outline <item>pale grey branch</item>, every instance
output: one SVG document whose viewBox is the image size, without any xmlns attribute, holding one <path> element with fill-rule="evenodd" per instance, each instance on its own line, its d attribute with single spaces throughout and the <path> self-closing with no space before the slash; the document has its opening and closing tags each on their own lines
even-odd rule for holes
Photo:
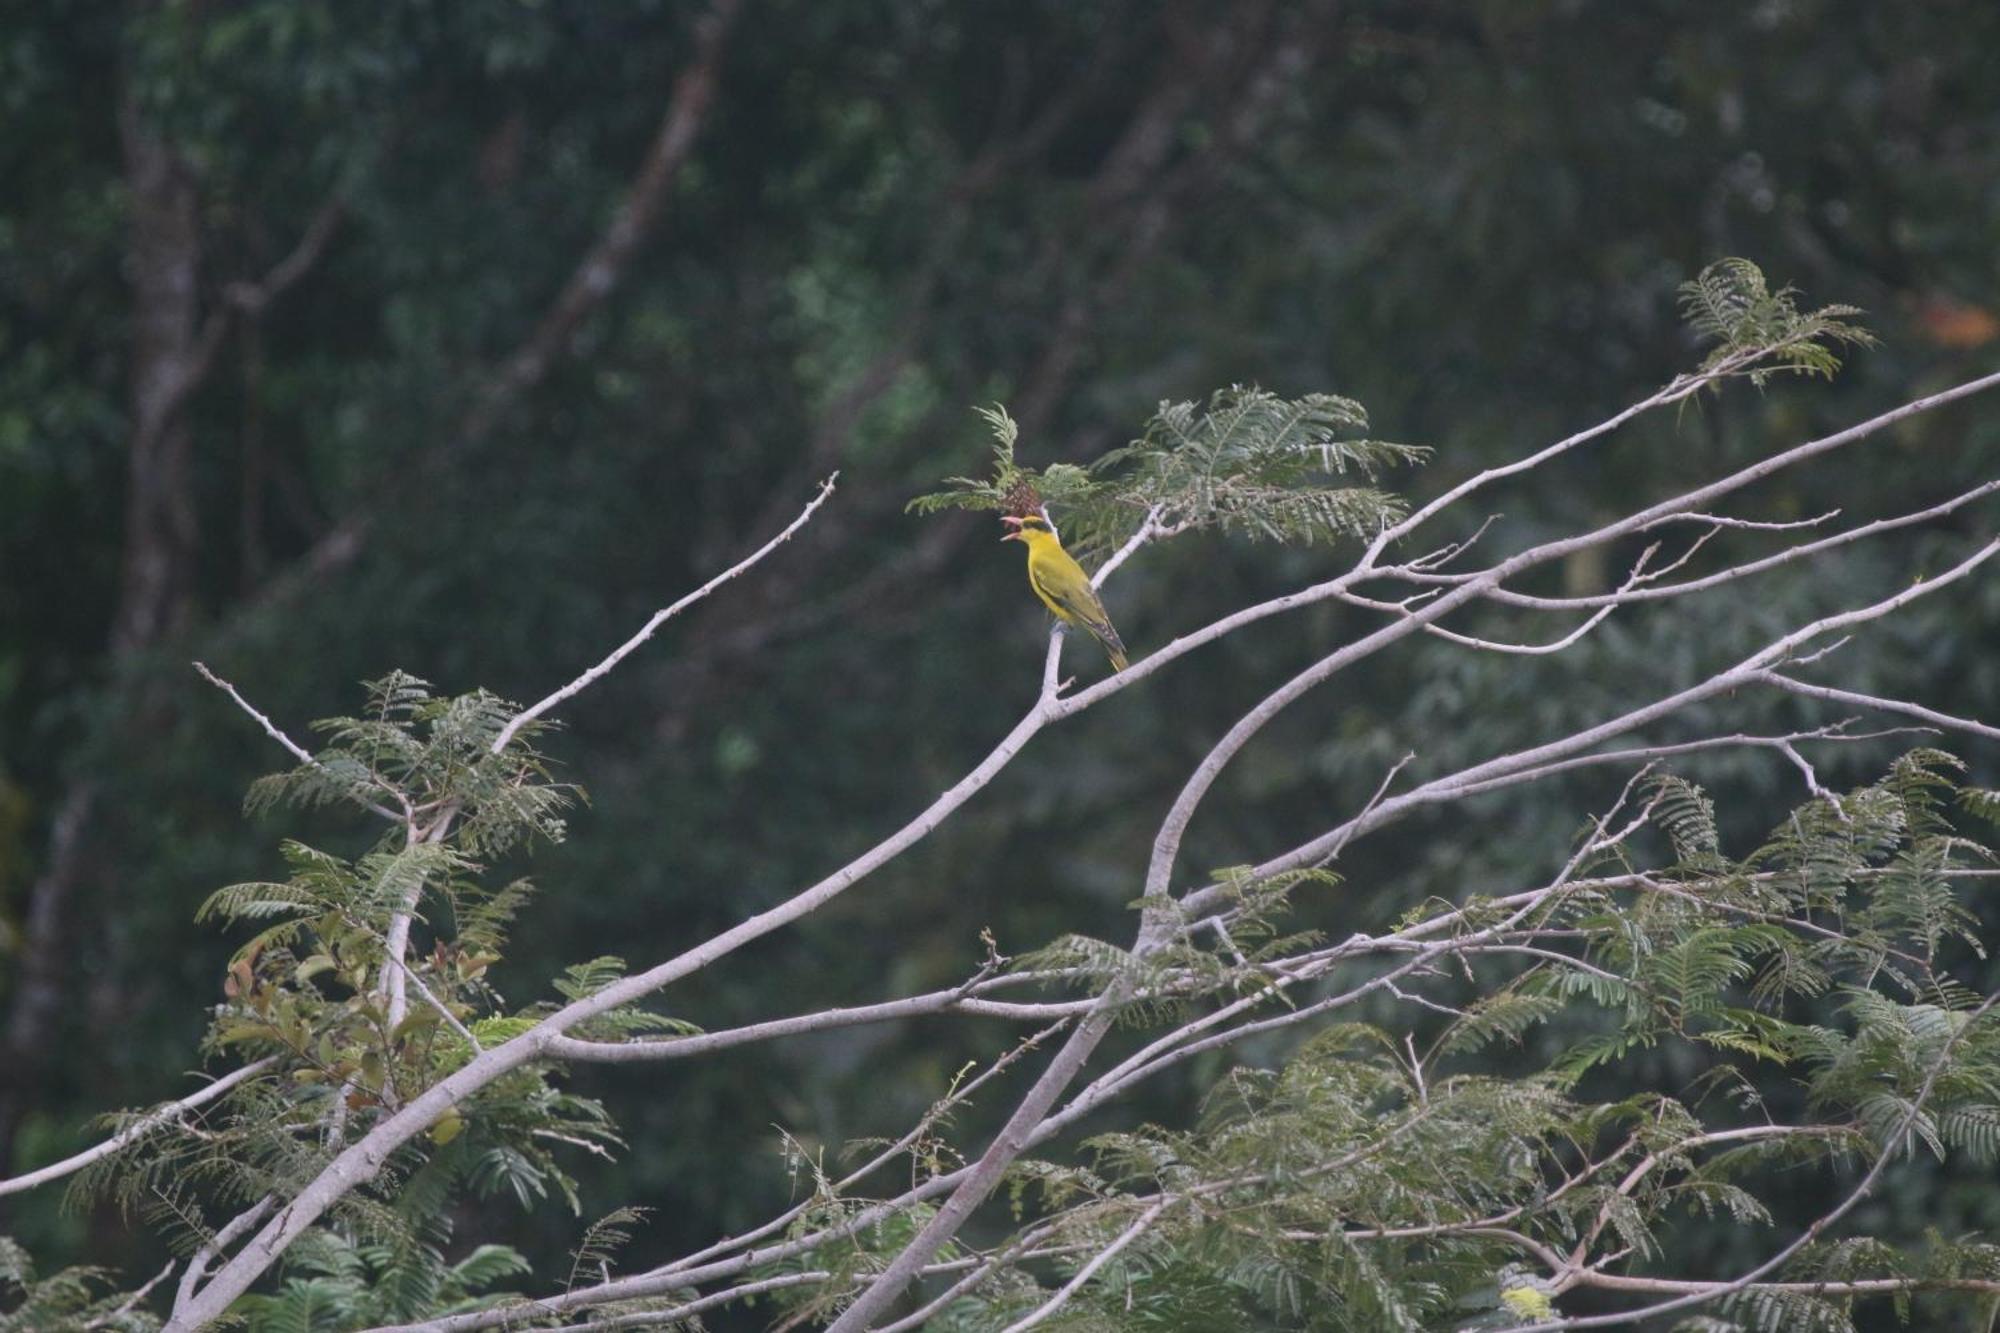
<svg viewBox="0 0 2000 1333">
<path fill-rule="evenodd" d="M 197 661 L 192 664 L 202 677 L 223 691 L 273 739 L 305 766 L 320 768 L 320 764 L 310 753 L 293 741 L 264 714 L 248 703 L 234 685 L 218 676 L 202 662 Z M 371 812 L 393 822 L 401 822 L 406 816 L 376 802 L 356 797 L 358 803 Z"/>
<path fill-rule="evenodd" d="M 1092 1000 L 1040 1003 L 1021 1003 L 983 1000 L 967 995 L 961 987 L 872 1005 L 822 1010 L 709 1033 L 620 1043 L 560 1037 L 549 1043 L 548 1054 L 553 1058 L 600 1063 L 621 1063 L 684 1058 L 751 1043 L 935 1014 L 954 1013 L 1028 1021 L 1041 1021 L 1080 1014 L 1091 1008 Z"/>
<path fill-rule="evenodd" d="M 231 1089 L 265 1071 L 276 1063 L 276 1057 L 266 1057 L 219 1077 L 197 1092 L 153 1111 L 98 1145 L 60 1161 L 13 1178 L 0 1181 L 0 1196 L 23 1192 L 54 1180 L 63 1178 L 117 1152 L 137 1139 L 186 1113 L 219 1098 Z"/>
<path fill-rule="evenodd" d="M 642 628 L 595 665 L 559 689 L 512 717 L 491 745 L 491 753 L 500 754 L 521 728 L 585 689 L 615 668 L 622 660 L 648 641 L 663 624 L 762 561 L 806 524 L 831 495 L 839 474 L 835 471 L 822 482 L 818 492 L 785 528 L 762 546 L 652 616 Z"/>
<path fill-rule="evenodd" d="M 275 1196 L 268 1194 L 222 1227 L 191 1256 L 178 1286 L 172 1309 L 178 1313 L 193 1299 L 202 1277 L 216 1257 L 258 1223 L 277 1203 Z"/>
<path fill-rule="evenodd" d="M 1163 1200 L 1148 1207 L 1117 1237 L 1099 1251 L 1061 1288 L 1042 1305 L 1025 1317 L 1007 1326 L 1001 1333 L 1024 1333 L 1051 1318 L 1107 1264 L 1152 1226 L 1169 1205 L 1170 1201 Z"/>
<path fill-rule="evenodd" d="M 1793 694 L 1878 711 L 1895 713 L 1919 719 L 1935 727 L 1968 733 L 1992 740 L 2000 740 L 2000 729 L 1974 719 L 1961 718 L 1906 701 L 1878 696 L 1802 681 L 1775 670 L 1758 672 L 1757 679 Z"/>
</svg>

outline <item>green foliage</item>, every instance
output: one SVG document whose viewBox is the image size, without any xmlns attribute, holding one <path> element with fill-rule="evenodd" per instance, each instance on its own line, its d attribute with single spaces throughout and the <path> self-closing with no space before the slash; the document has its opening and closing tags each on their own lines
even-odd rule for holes
<svg viewBox="0 0 2000 1333">
<path fill-rule="evenodd" d="M 341 1149 L 488 1047 L 515 1038 L 555 1006 L 544 1002 L 509 1011 L 487 979 L 508 948 L 508 925 L 532 892 L 525 880 L 489 887 L 485 861 L 531 839 L 559 839 L 570 790 L 552 781 L 525 727 L 495 752 L 510 712 L 490 693 L 435 699 L 424 683 L 399 672 L 369 686 L 368 713 L 318 724 L 330 744 L 308 763 L 255 785 L 252 808 L 349 800 L 401 812 L 372 850 L 350 861 L 288 839 L 281 847 L 287 878 L 225 886 L 202 904 L 200 919 L 254 930 L 229 962 L 205 1044 L 209 1052 L 275 1063 L 193 1117 L 170 1118 L 76 1179 L 77 1198 L 109 1195 L 190 1250 L 213 1237 L 212 1212 L 228 1216 L 267 1196 L 283 1199 L 313 1178 Z M 608 1158 L 622 1142 L 602 1105 L 558 1086 L 559 1069 L 541 1062 L 514 1069 L 457 1103 L 422 1138 L 396 1153 L 366 1189 L 350 1193 L 288 1252 L 285 1279 L 275 1292 L 246 1299 L 243 1311 L 257 1329 L 341 1329 L 476 1308 L 502 1298 L 483 1290 L 527 1267 L 515 1250 L 480 1244 L 454 1263 L 444 1258 L 454 1209 L 463 1197 L 509 1196 L 525 1211 L 556 1197 L 575 1215 L 583 1206 L 565 1157 L 579 1151 Z M 607 1040 L 692 1029 L 673 1020 L 623 1007 L 578 1028 L 578 1035 Z M 564 1001 L 594 992 L 623 972 L 619 960 L 601 959 L 570 969 L 554 987 Z M 583 1248 L 600 1256 L 616 1238 L 615 1219 Z M 400 929 L 409 934 L 399 965 L 387 945 Z M 403 981 L 400 1016 L 392 996 Z"/>
<path fill-rule="evenodd" d="M 1400 499 L 1372 488 L 1319 485 L 1315 480 L 1355 474 L 1371 481 L 1389 467 L 1423 462 L 1429 449 L 1353 437 L 1368 427 L 1367 411 L 1356 401 L 1327 394 L 1310 394 L 1292 401 L 1255 387 L 1234 386 L 1214 392 L 1204 407 L 1191 402 L 1163 403 L 1140 438 L 1097 461 L 1091 471 L 1117 474 L 1121 497 L 1133 507 L 1159 510 L 1159 521 L 1169 529 L 1217 528 L 1267 540 L 1305 544 L 1345 536 L 1368 536 L 1402 515 Z"/>
<path fill-rule="evenodd" d="M 488 1291 L 496 1282 L 529 1273 L 525 1257 L 504 1245 L 480 1245 L 458 1262 L 449 1264 L 429 1245 L 362 1244 L 323 1229 L 301 1239 L 287 1255 L 285 1278 L 273 1294 L 245 1296 L 237 1309 L 251 1327 L 265 1333 L 337 1333 L 378 1324 L 488 1309 L 519 1299 L 518 1293 Z"/>
<path fill-rule="evenodd" d="M 580 794 L 579 789 L 551 781 L 545 760 L 530 742 L 549 726 L 539 721 L 523 726 L 497 754 L 492 748 L 515 712 L 514 706 L 482 689 L 451 698 L 434 697 L 427 682 L 399 670 L 368 684 L 369 706 L 364 716 L 321 719 L 313 728 L 331 741 L 309 764 L 256 781 L 246 799 L 246 808 L 257 814 L 282 805 L 314 806 L 344 799 L 363 803 L 387 799 L 414 820 L 429 823 L 449 809 L 458 846 L 470 857 L 498 857 L 529 836 L 560 842 L 566 829 L 560 814 Z"/>
<path fill-rule="evenodd" d="M 580 1282 L 609 1280 L 613 1262 L 618 1251 L 631 1240 L 634 1227 L 643 1222 L 649 1210 L 643 1208 L 621 1207 L 597 1219 L 586 1229 L 572 1253 L 572 1265 L 564 1287 L 566 1291 L 574 1290 Z"/>
<path fill-rule="evenodd" d="M 294 873 L 288 881 L 234 885 L 214 893 L 201 908 L 201 918 L 263 925 L 232 958 L 223 991 L 229 1002 L 219 1010 L 208 1039 L 211 1049 L 235 1048 L 250 1057 L 276 1052 L 303 1063 L 292 1075 L 301 1085 L 394 1107 L 469 1057 L 470 1050 L 436 1010 L 416 997 L 395 1030 L 388 1029 L 384 944 L 393 918 L 433 898 L 470 906 L 484 900 L 473 862 L 450 844 L 417 842 L 372 853 L 351 864 L 293 842 L 282 849 Z M 439 935 L 428 956 L 414 955 L 404 961 L 411 977 L 462 1022 L 489 996 L 484 977 L 499 954 Z M 489 933 L 482 936 L 485 945 L 504 943 Z"/>
<path fill-rule="evenodd" d="M 1832 304 L 1804 313 L 1797 308 L 1795 288 L 1770 289 L 1761 268 L 1747 259 L 1729 258 L 1712 263 L 1679 289 L 1682 314 L 1692 332 L 1703 341 L 1715 343 L 1701 369 L 1745 375 L 1760 387 L 1776 374 L 1786 372 L 1831 379 L 1842 364 L 1835 347 L 1869 347 L 1877 342 L 1871 333 L 1846 319 L 1862 312 L 1854 306 Z"/>
<path fill-rule="evenodd" d="M 686 1036 L 699 1034 L 703 1029 L 687 1021 L 653 1013 L 635 1006 L 619 1006 L 578 1023 L 570 1029 L 571 1035 L 587 1040 L 614 1041 L 634 1040 L 652 1036 Z M 573 1001 L 592 995 L 625 976 L 626 966 L 624 959 L 606 956 L 571 966 L 552 984 L 565 1001 Z"/>
<path fill-rule="evenodd" d="M 1399 498 L 1371 487 L 1331 485 L 1321 480 L 1355 474 L 1369 481 L 1391 466 L 1422 462 L 1429 450 L 1354 437 L 1369 424 L 1361 404 L 1330 394 L 1310 394 L 1292 401 L 1255 387 L 1234 386 L 1214 392 L 1205 406 L 1192 402 L 1163 402 L 1138 439 L 1101 457 L 1087 469 L 1060 463 L 1039 471 L 1019 465 L 1014 454 L 1019 429 L 1003 408 L 978 409 L 995 430 L 994 468 L 990 478 L 948 477 L 949 490 L 918 497 L 907 508 L 922 514 L 952 508 L 1006 512 L 1029 487 L 1045 508 L 1060 515 L 1066 545 L 1088 552 L 1126 539 L 1151 512 L 1162 531 L 1171 534 L 1212 527 L 1252 538 L 1299 544 L 1372 534 L 1403 514 Z"/>
<path fill-rule="evenodd" d="M 116 1290 L 115 1280 L 102 1269 L 78 1266 L 39 1278 L 31 1257 L 12 1237 L 0 1236 L 0 1333 L 67 1333 L 71 1330 L 102 1329 L 117 1333 L 151 1333 L 161 1322 L 136 1304 L 136 1293 Z"/>
<path fill-rule="evenodd" d="M 1003 405 L 997 403 L 987 407 L 974 407 L 974 412 L 986 422 L 994 437 L 992 474 L 986 479 L 958 476 L 944 478 L 949 489 L 909 500 L 906 511 L 928 515 L 951 509 L 1004 512 L 1026 498 L 1044 507 L 1061 509 L 1086 504 L 1097 507 L 1113 503 L 1115 491 L 1109 484 L 1093 480 L 1085 469 L 1072 464 L 1056 463 L 1043 470 L 1024 466 L 1016 460 L 1019 426 Z"/>
<path fill-rule="evenodd" d="M 1734 1327 L 1750 1333 L 1855 1333 L 1849 1302 L 1808 1293 L 1766 1288 L 1759 1288 L 1723 1298 L 1717 1305 L 1736 1321 Z"/>
</svg>

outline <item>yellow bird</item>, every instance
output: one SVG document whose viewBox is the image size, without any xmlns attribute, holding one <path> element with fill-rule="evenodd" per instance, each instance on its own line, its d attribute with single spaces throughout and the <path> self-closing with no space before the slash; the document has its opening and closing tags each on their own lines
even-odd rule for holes
<svg viewBox="0 0 2000 1333">
<path fill-rule="evenodd" d="M 1026 544 L 1028 577 L 1033 591 L 1062 622 L 1083 627 L 1100 642 L 1107 652 L 1115 672 L 1128 666 L 1124 645 L 1083 569 L 1064 549 L 1048 522 L 1039 516 L 1019 517 L 1008 515 L 1002 521 L 1016 526 L 1001 540 L 1017 540 Z"/>
</svg>

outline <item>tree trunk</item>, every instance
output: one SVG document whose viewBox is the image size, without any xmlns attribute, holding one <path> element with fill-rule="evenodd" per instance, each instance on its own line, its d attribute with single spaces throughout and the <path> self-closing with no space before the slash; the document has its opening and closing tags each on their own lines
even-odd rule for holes
<svg viewBox="0 0 2000 1333">
<path fill-rule="evenodd" d="M 214 346 L 200 335 L 198 300 L 200 248 L 195 183 L 184 161 L 151 130 L 128 94 L 118 109 L 130 218 L 130 275 L 133 288 L 130 397 L 131 416 L 121 578 L 108 641 L 109 672 L 115 677 L 174 630 L 185 616 L 190 568 L 198 535 L 191 480 L 193 437 L 182 408 L 204 373 Z M 90 771 L 92 746 L 86 745 L 55 808 L 46 863 L 30 888 L 20 965 L 4 1033 L 5 1091 L 0 1093 L 0 1166 L 12 1161 L 14 1139 L 32 1090 L 44 1074 L 61 1025 L 66 968 L 65 925 L 85 874 L 100 807 L 100 784 Z"/>
</svg>

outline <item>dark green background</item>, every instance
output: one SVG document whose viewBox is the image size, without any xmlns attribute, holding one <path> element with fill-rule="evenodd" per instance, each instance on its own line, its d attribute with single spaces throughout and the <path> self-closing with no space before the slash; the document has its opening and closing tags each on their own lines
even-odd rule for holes
<svg viewBox="0 0 2000 1333">
<path fill-rule="evenodd" d="M 73 1151 L 88 1114 L 181 1090 L 232 940 L 189 922 L 210 889 L 274 870 L 281 835 L 354 852 L 371 832 L 341 815 L 245 821 L 239 794 L 279 753 L 185 664 L 200 655 L 291 730 L 359 703 L 358 681 L 401 666 L 439 685 L 537 698 L 781 525 L 836 466 L 841 489 L 808 531 L 565 710 L 553 751 L 592 795 L 568 842 L 527 859 L 542 891 L 498 980 L 511 1002 L 538 999 L 561 964 L 605 952 L 652 962 L 781 899 L 887 833 L 978 758 L 1033 696 L 1042 618 L 986 522 L 905 517 L 904 500 L 983 459 L 972 403 L 1004 399 L 1024 424 L 1023 461 L 1084 460 L 1132 436 L 1156 403 L 1239 381 L 1361 398 L 1382 437 L 1437 447 L 1434 465 L 1397 480 L 1419 497 L 1605 416 L 1700 357 L 1674 316 L 1675 287 L 1716 256 L 1746 254 L 1813 302 L 1853 301 L 1884 340 L 1832 384 L 1746 388 L 1647 420 L 1493 504 L 1492 551 L 1569 528 L 1995 365 L 2000 265 L 2000 8 L 1983 2 L 1131 4 L 747 0 L 720 52 L 712 108 L 630 269 L 486 438 L 455 448 L 459 424 L 618 206 L 695 48 L 696 5 L 516 3 L 70 5 L 11 5 L 0 31 L 0 1001 L 15 1002 L 30 892 L 70 783 L 102 784 L 59 942 L 60 1022 L 4 1071 L 21 1111 L 10 1170 Z M 671 1011 L 710 1026 L 952 983 L 977 963 L 982 925 L 1017 952 L 1069 929 L 1123 940 L 1150 832 L 1192 762 L 1263 691 L 1372 620 L 1323 607 L 1246 631 L 1044 738 L 946 830 L 812 919 L 666 994 Z M 1897 588 L 1992 527 L 1978 510 L 1707 601 L 1614 618 L 1586 650 L 1543 661 L 1411 643 L 1322 689 L 1243 755 L 1193 828 L 1190 869 L 1264 857 L 1324 828 L 1411 748 L 1420 774 L 1553 735 L 1689 679 L 1807 616 Z M 935 1021 L 575 1077 L 614 1106 L 633 1146 L 615 1168 L 581 1162 L 591 1216 L 630 1201 L 662 1210 L 633 1257 L 660 1256 L 761 1217 L 788 1194 L 776 1127 L 825 1145 L 907 1125 L 963 1062 L 1003 1050 L 1007 1030 Z M 134 253 L 121 104 L 169 142 L 193 175 L 204 307 L 279 260 L 335 190 L 348 213 L 318 266 L 255 321 L 239 322 L 188 405 L 194 533 L 165 635 L 113 657 L 130 441 Z M 1556 864 L 1597 785 L 1490 799 L 1355 852 L 1320 924 L 1365 929 L 1419 896 L 1512 887 Z M 1938 500 L 1995 472 L 2000 415 L 1975 401 L 1756 490 L 1736 513 L 1873 517 Z M 2000 584 L 1982 575 L 1845 650 L 1840 679 L 1992 716 Z M 1228 608 L 1326 575 L 1343 555 L 1199 540 L 1145 556 L 1109 595 L 1134 656 Z M 42 1192 L 0 1215 L 46 1259 L 157 1265 L 155 1242 Z M 1751 802 L 1740 832 L 1801 793 L 1795 772 L 1763 755 L 1690 768 Z M 1877 1207 L 1970 1226 L 2000 1211 L 1977 1180 L 1949 1200 L 1910 1176 Z M 577 1224 L 494 1205 L 475 1226 L 554 1264 Z M 299 582 L 294 561 L 360 508 L 381 516 L 354 561 Z M 1662 735 L 1824 714 L 1744 696 Z M 1181 1116 L 1216 1067 L 1151 1090 L 1132 1115 Z M 1863 778 L 1894 748 L 1827 755 L 1828 778 Z M 1562 586 L 1597 588 L 1618 572 L 1586 561 L 1560 571 Z M 1464 624 L 1532 639 L 1550 629 L 1497 614 Z M 1643 1074 L 1676 1086 L 1695 1071 L 1665 1055 Z M 1992 749 L 1971 748 L 1975 781 L 1993 781 Z"/>
</svg>

